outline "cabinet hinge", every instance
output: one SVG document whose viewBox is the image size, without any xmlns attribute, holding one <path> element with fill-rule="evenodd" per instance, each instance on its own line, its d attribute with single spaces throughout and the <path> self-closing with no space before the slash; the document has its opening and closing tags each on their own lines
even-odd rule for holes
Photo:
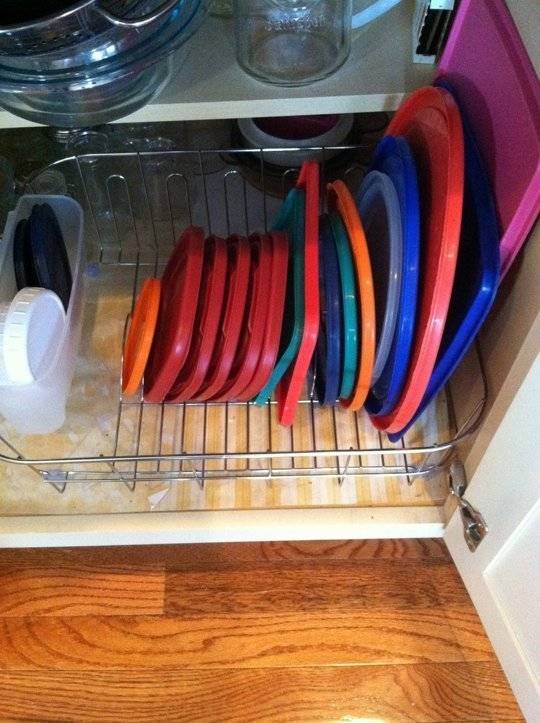
<svg viewBox="0 0 540 723">
<path fill-rule="evenodd" d="M 488 532 L 488 527 L 481 513 L 472 506 L 464 496 L 467 486 L 467 482 L 464 468 L 461 462 L 455 460 L 450 467 L 450 490 L 456 499 L 458 504 L 463 525 L 464 531 L 464 537 L 468 547 L 472 553 L 475 551 Z"/>
</svg>

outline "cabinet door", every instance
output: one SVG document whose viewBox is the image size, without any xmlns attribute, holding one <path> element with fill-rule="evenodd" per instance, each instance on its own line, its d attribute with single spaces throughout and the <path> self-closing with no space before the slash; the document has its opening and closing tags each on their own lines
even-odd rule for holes
<svg viewBox="0 0 540 723">
<path fill-rule="evenodd" d="M 522 382 L 480 461 L 467 489 L 466 497 L 475 508 L 481 510 L 489 531 L 474 553 L 470 552 L 465 541 L 459 509 L 452 516 L 445 535 L 446 542 L 482 620 L 525 716 L 528 721 L 540 722 L 540 410 L 540 358 L 537 358 Z"/>
</svg>

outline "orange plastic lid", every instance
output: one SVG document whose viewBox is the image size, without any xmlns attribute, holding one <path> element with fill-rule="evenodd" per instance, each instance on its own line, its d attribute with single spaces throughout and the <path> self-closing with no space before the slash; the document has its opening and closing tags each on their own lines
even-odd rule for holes
<svg viewBox="0 0 540 723">
<path fill-rule="evenodd" d="M 432 374 L 441 342 L 452 292 L 460 237 L 464 183 L 464 146 L 462 125 L 459 110 L 452 96 L 446 90 L 429 86 L 420 89 L 407 98 L 390 123 L 386 134 L 404 136 L 410 143 L 417 165 L 421 198 L 422 220 L 421 238 L 423 262 L 420 304 L 413 352 L 408 377 L 401 397 L 394 411 L 385 416 L 371 418 L 375 426 L 391 434 L 400 432 L 411 420 L 420 405 Z"/>
<path fill-rule="evenodd" d="M 360 346 L 359 365 L 355 387 L 351 396 L 347 399 L 341 401 L 342 406 L 353 411 L 359 410 L 363 405 L 370 389 L 376 352 L 376 315 L 372 271 L 367 241 L 355 201 L 347 187 L 341 180 L 328 185 L 329 199 L 330 206 L 338 211 L 345 225 L 351 246 L 355 266 L 361 316 L 361 327 L 359 331 Z"/>
<path fill-rule="evenodd" d="M 135 394 L 142 380 L 151 349 L 157 323 L 161 292 L 161 283 L 159 279 L 149 278 L 145 280 L 135 306 L 123 352 L 122 385 L 123 394 L 130 395 Z"/>
</svg>

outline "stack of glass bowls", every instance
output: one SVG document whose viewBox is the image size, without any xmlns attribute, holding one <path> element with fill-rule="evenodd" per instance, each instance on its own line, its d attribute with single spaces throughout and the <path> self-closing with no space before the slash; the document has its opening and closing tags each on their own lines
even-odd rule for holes
<svg viewBox="0 0 540 723">
<path fill-rule="evenodd" d="M 185 42 L 199 26 L 205 14 L 207 0 L 87 0 L 79 0 L 66 10 L 32 24 L 0 25 L 0 106 L 23 118 L 40 123 L 68 128 L 85 127 L 109 122 L 133 112 L 147 103 L 160 92 L 169 79 L 172 69 L 182 62 L 178 54 Z M 79 28 L 70 37 L 68 20 Z"/>
</svg>

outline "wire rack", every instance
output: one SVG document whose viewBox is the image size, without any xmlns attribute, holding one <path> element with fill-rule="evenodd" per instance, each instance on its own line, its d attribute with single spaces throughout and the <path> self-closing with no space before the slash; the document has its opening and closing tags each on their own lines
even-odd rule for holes
<svg viewBox="0 0 540 723">
<path fill-rule="evenodd" d="M 18 437 L 1 427 L 0 442 L 5 446 L 0 458 L 5 464 L 26 465 L 61 492 L 68 483 L 121 482 L 133 489 L 138 482 L 197 480 L 201 486 L 209 479 L 288 479 L 328 477 L 341 484 L 354 477 L 394 476 L 412 483 L 416 477 L 427 478 L 450 466 L 459 445 L 478 428 L 487 397 L 486 378 L 479 349 L 472 354 L 473 374 L 482 381 L 481 391 L 465 416 L 458 417 L 450 384 L 399 444 L 392 444 L 372 427 L 365 412 L 352 413 L 339 408 L 321 408 L 313 398 L 312 389 L 306 388 L 294 427 L 284 428 L 277 424 L 273 399 L 264 408 L 248 403 L 148 404 L 140 396 L 125 398 L 121 393 L 122 346 L 137 294 L 146 277 L 161 273 L 179 233 L 189 224 L 201 225 L 207 232 L 225 236 L 234 233 L 246 234 L 268 228 L 286 193 L 294 184 L 303 158 L 320 160 L 323 183 L 341 176 L 354 192 L 364 175 L 365 147 L 345 146 L 337 148 L 273 149 L 91 155 L 64 159 L 50 167 L 64 179 L 70 194 L 80 202 L 85 212 L 88 251 L 86 330 L 64 430 L 37 445 L 31 438 Z M 290 155 L 290 167 L 281 166 L 284 152 Z M 67 454 L 66 439 L 73 441 Z"/>
</svg>

